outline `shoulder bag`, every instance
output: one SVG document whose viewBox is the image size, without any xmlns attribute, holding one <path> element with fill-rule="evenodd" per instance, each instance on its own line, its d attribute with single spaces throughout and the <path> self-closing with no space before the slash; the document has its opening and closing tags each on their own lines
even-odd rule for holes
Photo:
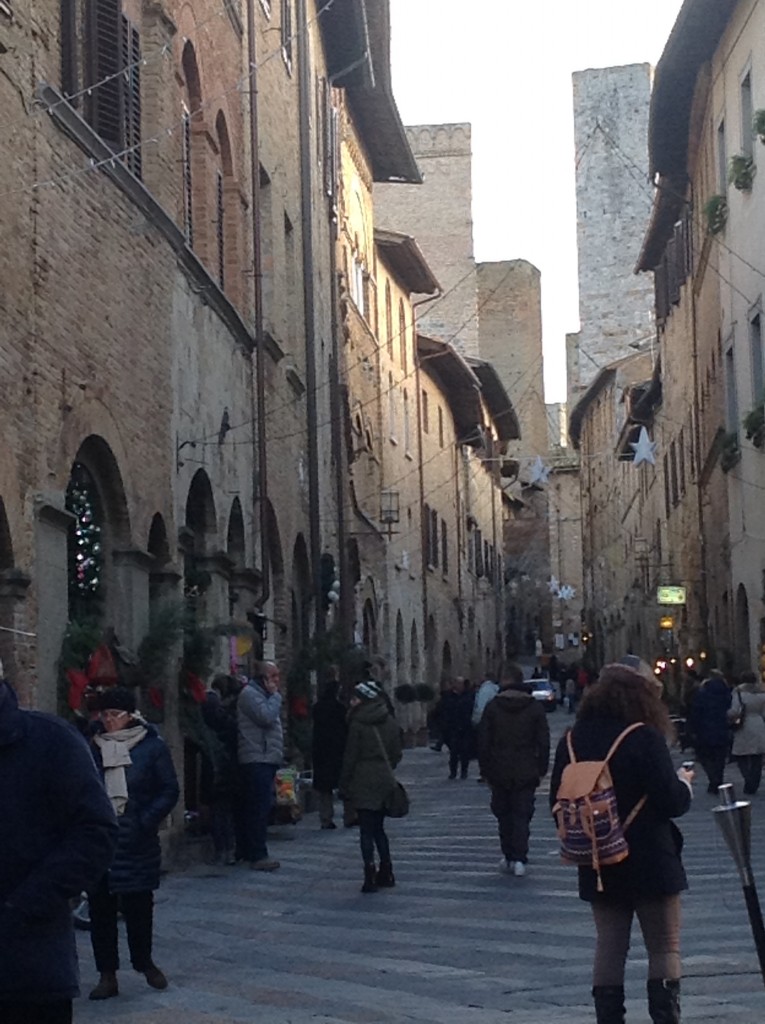
<svg viewBox="0 0 765 1024">
<path fill-rule="evenodd" d="M 389 771 L 393 785 L 389 795 L 384 799 L 383 810 L 386 816 L 394 818 L 405 817 L 409 812 L 409 798 L 405 787 L 396 779 L 379 731 L 375 726 L 375 732 L 380 748 Z"/>
<path fill-rule="evenodd" d="M 738 731 L 743 727 L 746 716 L 746 705 L 742 698 L 741 692 L 737 689 L 736 694 L 738 701 L 738 708 L 735 713 L 734 717 L 730 721 L 730 726 L 733 731 Z"/>
</svg>

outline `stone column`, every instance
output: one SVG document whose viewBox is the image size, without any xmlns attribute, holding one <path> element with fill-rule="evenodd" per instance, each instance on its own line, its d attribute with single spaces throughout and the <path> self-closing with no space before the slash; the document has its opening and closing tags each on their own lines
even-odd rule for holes
<svg viewBox="0 0 765 1024">
<path fill-rule="evenodd" d="M 197 563 L 199 570 L 209 573 L 211 581 L 204 593 L 200 626 L 209 628 L 219 626 L 230 622 L 229 591 L 229 582 L 231 577 L 232 561 L 225 552 L 220 551 L 198 558 Z M 229 672 L 229 637 L 221 636 L 215 644 L 212 667 L 214 672 Z"/>
</svg>

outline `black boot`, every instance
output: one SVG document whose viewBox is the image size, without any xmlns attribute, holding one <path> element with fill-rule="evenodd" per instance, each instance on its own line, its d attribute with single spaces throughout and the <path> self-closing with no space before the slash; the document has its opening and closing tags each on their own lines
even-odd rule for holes
<svg viewBox="0 0 765 1024">
<path fill-rule="evenodd" d="M 647 983 L 649 1014 L 653 1024 L 680 1024 L 680 981 L 667 979 L 651 979 Z"/>
<path fill-rule="evenodd" d="M 375 883 L 378 888 L 386 888 L 395 886 L 395 878 L 392 869 L 392 864 L 390 860 L 380 862 L 379 869 L 376 875 Z"/>
<path fill-rule="evenodd" d="M 592 990 L 595 1006 L 597 1024 L 625 1024 L 624 986 L 595 986 Z"/>
<path fill-rule="evenodd" d="M 370 864 L 365 864 L 364 869 L 364 883 L 361 889 L 361 893 L 372 893 L 377 891 L 376 876 L 376 872 L 374 863 Z"/>
</svg>

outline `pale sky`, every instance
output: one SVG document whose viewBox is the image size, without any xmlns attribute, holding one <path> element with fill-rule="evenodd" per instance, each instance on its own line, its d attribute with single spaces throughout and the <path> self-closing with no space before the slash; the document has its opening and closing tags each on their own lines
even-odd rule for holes
<svg viewBox="0 0 765 1024">
<path fill-rule="evenodd" d="M 683 0 L 538 0 L 532 3 L 510 0 L 391 0 L 393 87 L 404 124 L 416 124 L 469 121 L 473 128 L 473 206 L 475 253 L 479 261 L 525 258 L 541 269 L 546 392 L 547 402 L 565 399 L 564 334 L 578 329 L 578 314 L 572 97 L 571 74 L 578 70 L 634 63 L 657 63 Z"/>
</svg>

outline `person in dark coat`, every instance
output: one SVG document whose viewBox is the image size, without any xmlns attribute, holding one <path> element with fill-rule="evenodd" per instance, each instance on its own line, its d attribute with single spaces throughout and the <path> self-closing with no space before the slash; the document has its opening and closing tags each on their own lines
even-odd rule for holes
<svg viewBox="0 0 765 1024">
<path fill-rule="evenodd" d="M 510 663 L 500 672 L 500 692 L 487 706 L 482 716 L 478 732 L 478 754 L 481 773 L 491 787 L 491 809 L 497 819 L 503 857 L 499 868 L 521 878 L 526 872 L 531 821 L 534 811 L 536 790 L 542 777 L 548 772 L 550 740 L 547 716 L 541 704 L 528 694 L 520 666 Z"/>
<path fill-rule="evenodd" d="M 112 864 L 96 886 L 88 890 L 91 922 L 91 943 L 100 980 L 90 994 L 90 999 L 101 1000 L 118 995 L 117 971 L 119 967 L 117 917 L 119 908 L 124 916 L 132 966 L 155 989 L 167 988 L 167 978 L 152 960 L 153 920 L 153 891 L 159 887 L 161 856 L 158 828 L 178 801 L 179 787 L 170 751 L 153 726 L 146 724 L 137 712 L 133 690 L 123 687 L 112 687 L 101 698 L 100 718 L 104 731 L 95 736 L 93 742 L 94 755 L 119 822 L 117 846 Z"/>
<path fill-rule="evenodd" d="M 681 858 L 682 836 L 672 819 L 685 813 L 691 805 L 693 772 L 673 768 L 667 741 L 673 727 L 654 681 L 623 664 L 605 666 L 596 684 L 587 689 L 570 736 L 576 761 L 603 761 L 617 737 L 632 723 L 645 723 L 625 737 L 609 762 L 620 817 L 623 822 L 645 796 L 646 800 L 626 832 L 630 855 L 619 863 L 600 867 L 603 891 L 598 891 L 596 870 L 589 866 L 579 866 L 579 897 L 592 905 L 597 937 L 592 989 L 598 1024 L 625 1024 L 624 975 L 633 917 L 637 915 L 648 954 L 648 996 L 650 1019 L 657 1024 L 679 1023 L 680 955 L 680 893 L 688 887 Z M 550 787 L 550 804 L 554 805 L 565 766 L 570 762 L 566 734 L 557 747 Z"/>
<path fill-rule="evenodd" d="M 708 777 L 708 793 L 715 794 L 723 781 L 725 767 L 730 741 L 730 730 L 727 713 L 731 703 L 731 691 L 722 673 L 717 670 L 712 670 L 696 691 L 691 704 L 689 722 L 697 757 Z"/>
<path fill-rule="evenodd" d="M 116 819 L 84 740 L 71 726 L 53 716 L 19 709 L 15 693 L 7 682 L 0 680 L 0 815 L 4 835 L 0 843 L 0 1021 L 4 1024 L 69 1024 L 72 1019 L 72 998 L 78 994 L 78 971 L 70 899 L 78 896 L 101 875 L 110 862 L 117 836 Z"/>
<path fill-rule="evenodd" d="M 385 803 L 395 785 L 392 771 L 402 758 L 401 730 L 389 711 L 379 686 L 373 681 L 358 683 L 354 688 L 348 715 L 348 733 L 339 786 L 341 793 L 357 811 L 360 836 L 360 844 L 364 867 L 363 893 L 375 892 L 379 887 L 391 887 L 395 885 L 389 843 L 384 827 Z M 379 871 L 375 867 L 375 847 L 379 855 Z"/>
<path fill-rule="evenodd" d="M 312 709 L 313 723 L 312 746 L 313 788 L 317 793 L 321 828 L 328 830 L 335 829 L 333 792 L 338 786 L 347 736 L 346 709 L 338 698 L 339 684 L 337 680 L 328 680 L 324 685 L 322 692 Z"/>
<path fill-rule="evenodd" d="M 213 775 L 210 790 L 210 829 L 213 841 L 215 862 L 231 866 L 244 857 L 244 829 L 243 816 L 240 810 L 242 798 L 238 767 L 238 752 L 237 702 L 242 689 L 242 682 L 234 676 L 221 674 L 216 676 L 201 708 L 203 720 L 216 737 L 217 743 L 212 762 Z"/>
<path fill-rule="evenodd" d="M 441 735 L 449 750 L 449 779 L 456 779 L 459 764 L 461 779 L 467 779 L 472 743 L 472 729 L 471 720 L 474 698 L 472 692 L 466 689 L 464 677 L 455 677 L 447 691 L 442 695 L 434 712 L 434 717 L 439 726 Z"/>
</svg>

